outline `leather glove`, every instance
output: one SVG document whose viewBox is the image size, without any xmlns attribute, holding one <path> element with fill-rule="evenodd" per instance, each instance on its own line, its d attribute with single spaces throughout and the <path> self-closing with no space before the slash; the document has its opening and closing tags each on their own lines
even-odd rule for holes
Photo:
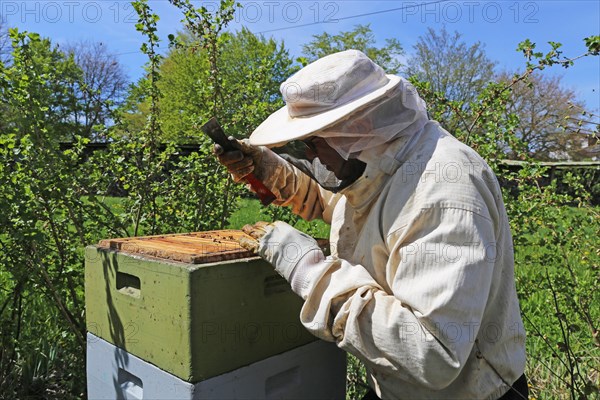
<svg viewBox="0 0 600 400">
<path fill-rule="evenodd" d="M 257 165 L 261 165 L 263 153 L 260 147 L 250 145 L 247 139 L 237 140 L 237 144 L 238 150 L 228 151 L 227 152 L 219 145 L 215 143 L 213 150 L 218 159 L 228 170 L 235 182 L 241 182 L 246 176 L 254 171 Z M 229 137 L 230 141 L 234 137 Z"/>
<path fill-rule="evenodd" d="M 302 297 L 306 298 L 306 290 L 312 279 L 321 274 L 325 267 L 325 256 L 315 239 L 281 221 L 277 221 L 271 224 L 260 222 L 254 225 L 246 225 L 243 230 L 255 239 L 239 240 L 242 246 L 257 253 L 264 259 L 273 265 L 278 273 L 290 282 L 293 290 Z"/>
<path fill-rule="evenodd" d="M 242 247 L 255 253 L 258 253 L 259 247 L 259 240 L 269 231 L 273 228 L 273 224 L 262 221 L 260 221 L 252 225 L 245 225 L 242 229 L 247 235 L 251 236 L 251 239 L 247 237 L 241 237 L 239 242 Z"/>
</svg>

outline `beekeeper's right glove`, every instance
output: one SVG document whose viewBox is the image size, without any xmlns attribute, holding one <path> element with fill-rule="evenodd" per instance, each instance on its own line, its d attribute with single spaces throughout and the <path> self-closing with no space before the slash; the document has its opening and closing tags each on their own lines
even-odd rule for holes
<svg viewBox="0 0 600 400">
<path fill-rule="evenodd" d="M 237 140 L 238 150 L 226 151 L 219 145 L 215 143 L 213 151 L 217 156 L 219 160 L 228 170 L 235 182 L 240 182 L 249 174 L 256 171 L 257 167 L 262 165 L 263 159 L 263 148 L 251 145 L 247 139 Z"/>
</svg>

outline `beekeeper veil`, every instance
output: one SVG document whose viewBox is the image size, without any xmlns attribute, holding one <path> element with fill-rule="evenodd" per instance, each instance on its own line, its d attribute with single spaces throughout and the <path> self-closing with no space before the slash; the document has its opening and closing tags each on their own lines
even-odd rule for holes
<svg viewBox="0 0 600 400">
<path fill-rule="evenodd" d="M 398 85 L 383 97 L 330 126 L 313 133 L 313 135 L 321 137 L 345 159 L 356 158 L 366 161 L 361 155 L 399 138 L 413 135 L 423 128 L 428 119 L 425 103 L 418 95 L 414 86 L 401 77 Z"/>
<path fill-rule="evenodd" d="M 320 136 L 345 159 L 355 158 L 366 162 L 364 155 L 383 150 L 388 143 L 404 136 L 411 136 L 423 128 L 428 119 L 424 101 L 419 97 L 414 86 L 404 79 L 395 75 L 386 75 L 382 69 L 360 51 L 349 50 L 324 57 L 305 67 L 285 81 L 280 88 L 286 105 L 274 113 L 255 130 L 250 137 L 250 144 L 277 147 L 293 141 L 302 140 L 312 136 Z M 341 182 L 324 169 L 319 160 L 304 160 L 286 157 L 318 181 L 325 188 L 335 191 L 340 190 Z"/>
</svg>

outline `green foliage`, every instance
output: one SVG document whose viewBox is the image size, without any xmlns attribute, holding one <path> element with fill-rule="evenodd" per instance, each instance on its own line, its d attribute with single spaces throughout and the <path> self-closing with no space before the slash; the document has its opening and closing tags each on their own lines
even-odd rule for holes
<svg viewBox="0 0 600 400">
<path fill-rule="evenodd" d="M 596 36 L 591 36 L 584 39 L 586 47 L 587 47 L 591 55 L 599 55 L 600 53 L 600 36 L 598 35 L 594 35 Z"/>
<path fill-rule="evenodd" d="M 94 164 L 98 165 L 103 174 L 100 178 L 116 183 L 129 194 L 123 205 L 125 210 L 120 217 L 120 226 L 127 226 L 127 219 L 133 219 L 133 230 L 126 233 L 133 235 L 197 230 L 203 230 L 224 226 L 231 211 L 230 204 L 235 201 L 240 189 L 232 186 L 224 170 L 219 166 L 211 152 L 211 143 L 205 138 L 199 138 L 197 151 L 189 155 L 180 157 L 178 147 L 172 143 L 164 145 L 163 124 L 165 114 L 160 102 L 167 97 L 163 91 L 165 79 L 161 71 L 163 60 L 155 51 L 159 44 L 155 29 L 159 17 L 152 13 L 145 0 L 133 3 L 139 15 L 138 29 L 148 38 L 141 49 L 148 55 L 147 76 L 135 90 L 136 95 L 147 102 L 147 115 L 145 126 L 137 132 L 131 124 L 123 124 L 113 131 L 116 142 L 111 145 L 108 153 L 99 155 Z M 210 58 L 217 60 L 221 53 L 219 40 L 215 32 L 223 27 L 212 24 L 203 30 L 199 39 L 205 43 Z"/>
<path fill-rule="evenodd" d="M 19 32 L 16 28 L 9 31 L 13 48 L 11 65 L 2 69 L 2 84 L 0 88 L 3 93 L 2 117 L 1 128 L 16 132 L 28 132 L 36 143 L 41 141 L 43 137 L 51 138 L 53 142 L 70 139 L 77 132 L 71 118 L 81 107 L 72 91 L 72 87 L 78 83 L 82 72 L 76 65 L 72 57 L 66 56 L 50 43 L 49 39 L 43 39 L 37 34 Z"/>
<path fill-rule="evenodd" d="M 240 229 L 247 224 L 253 224 L 258 221 L 265 221 L 269 222 L 278 220 L 286 222 L 292 225 L 296 228 L 316 238 L 328 239 L 329 235 L 329 226 L 321 220 L 306 221 L 291 213 L 290 209 L 281 207 L 271 206 L 267 208 L 262 207 L 257 199 L 241 198 L 238 203 L 235 210 L 229 219 L 228 229 Z"/>
<path fill-rule="evenodd" d="M 85 220 L 91 210 L 80 198 L 78 191 L 79 154 L 87 139 L 78 138 L 73 149 L 64 152 L 59 150 L 57 141 L 68 133 L 69 88 L 81 76 L 73 62 L 51 47 L 50 42 L 35 35 L 12 30 L 13 56 L 10 67 L 2 66 L 0 72 L 2 104 L 7 106 L 5 123 L 0 130 L 0 305 L 0 319 L 2 328 L 0 358 L 0 394 L 9 398 L 21 397 L 30 391 L 55 392 L 58 397 L 81 397 L 80 381 L 84 379 L 83 369 L 73 363 L 85 350 L 83 304 L 82 247 L 90 241 Z"/>
<path fill-rule="evenodd" d="M 246 29 L 233 33 L 224 33 L 217 38 L 222 50 L 215 68 L 211 67 L 209 56 L 202 48 L 193 33 L 188 31 L 180 34 L 177 38 L 179 46 L 172 48 L 160 67 L 162 79 L 158 85 L 163 95 L 159 103 L 163 131 L 162 138 L 179 142 L 198 143 L 199 139 L 198 126 L 216 114 L 227 131 L 237 137 L 244 137 L 272 112 L 283 105 L 279 95 L 279 84 L 296 70 L 282 43 L 256 36 Z M 137 112 L 143 114 L 147 108 L 147 103 L 136 104 Z M 211 77 L 216 67 L 220 78 L 216 83 Z M 220 85 L 220 90 L 215 90 L 216 84 Z M 147 84 L 139 82 L 138 87 Z"/>
<path fill-rule="evenodd" d="M 297 70 L 282 43 L 256 36 L 243 27 L 238 33 L 223 32 L 223 28 L 233 17 L 234 1 L 223 1 L 213 16 L 204 7 L 194 8 L 189 1 L 174 1 L 184 12 L 185 31 L 176 36 L 172 36 L 172 48 L 160 68 L 163 82 L 159 85 L 164 96 L 160 103 L 165 139 L 186 142 L 198 143 L 198 127 L 212 116 L 217 117 L 230 136 L 245 137 L 272 112 L 283 105 L 279 96 L 279 84 Z M 143 113 L 144 104 L 139 106 Z"/>
<path fill-rule="evenodd" d="M 556 196 L 554 184 L 543 189 L 541 194 L 525 189 L 519 195 L 520 204 L 527 204 L 527 212 L 511 204 L 511 226 L 514 234 L 517 284 L 528 337 L 529 375 L 534 396 L 541 398 L 562 398 L 568 393 L 573 398 L 596 398 L 600 386 L 598 380 L 600 353 L 599 321 L 600 317 L 600 296 L 597 290 L 597 284 L 600 280 L 600 229 L 597 222 L 600 215 L 597 210 L 584 207 L 569 207 L 564 203 L 572 200 L 567 196 Z"/>
<path fill-rule="evenodd" d="M 84 247 L 106 237 L 214 229 L 225 226 L 239 189 L 233 188 L 224 170 L 216 165 L 209 142 L 201 142 L 198 151 L 188 156 L 176 157 L 179 150 L 175 145 L 163 145 L 158 140 L 161 134 L 159 101 L 161 97 L 158 46 L 156 23 L 158 19 L 143 0 L 133 4 L 139 15 L 138 29 L 147 37 L 142 50 L 149 56 L 146 84 L 139 89 L 139 96 L 148 100 L 148 119 L 137 132 L 115 116 L 116 125 L 107 131 L 111 140 L 106 151 L 88 155 L 84 150 L 89 140 L 71 129 L 69 114 L 77 106 L 70 94 L 73 87 L 84 84 L 81 72 L 73 60 L 52 48 L 50 41 L 37 35 L 12 31 L 13 57 L 9 67 L 0 64 L 0 90 L 3 120 L 0 129 L 0 322 L 0 398 L 81 398 L 85 396 L 85 326 L 83 288 Z M 126 197 L 112 208 L 103 201 L 109 190 L 127 193 Z M 57 141 L 73 137 L 71 149 L 62 150 Z"/>
<path fill-rule="evenodd" d="M 234 2 L 225 0 L 214 15 L 185 1 L 171 1 L 183 11 L 187 31 L 171 38 L 174 46 L 164 60 L 158 54 L 157 17 L 143 0 L 133 3 L 139 17 L 137 28 L 145 37 L 144 52 L 148 56 L 147 75 L 132 89 L 127 107 L 114 117 L 115 126 L 105 128 L 110 142 L 106 150 L 89 155 L 85 151 L 89 138 L 73 127 L 73 115 L 86 105 L 72 95 L 74 88 L 86 86 L 72 56 L 65 56 L 39 35 L 11 31 L 13 51 L 11 65 L 0 65 L 0 327 L 0 398 L 81 398 L 85 396 L 85 329 L 83 281 L 83 248 L 102 238 L 206 230 L 272 219 L 285 220 L 314 236 L 327 237 L 327 226 L 323 223 L 306 223 L 283 208 L 260 209 L 256 200 L 239 199 L 240 185 L 233 185 L 212 155 L 210 140 L 196 134 L 197 125 L 214 114 L 220 117 L 228 131 L 242 136 L 279 106 L 278 84 L 296 70 L 283 44 L 257 37 L 246 30 L 229 34 L 223 30 L 232 17 Z M 546 185 L 548 171 L 529 159 L 525 145 L 514 133 L 519 121 L 515 115 L 505 115 L 511 89 L 518 82 L 525 82 L 533 71 L 555 65 L 568 67 L 576 60 L 563 57 L 559 43 L 551 43 L 548 53 L 538 52 L 535 43 L 524 41 L 519 48 L 527 58 L 527 70 L 505 82 L 486 85 L 468 102 L 450 98 L 429 83 L 413 80 L 432 109 L 434 118 L 457 127 L 452 133 L 479 151 L 509 188 L 503 192 L 514 235 L 517 283 L 528 335 L 528 373 L 535 398 L 598 398 L 600 357 L 599 326 L 600 237 L 598 208 L 590 207 L 589 182 L 566 172 L 561 179 L 570 190 L 561 190 L 555 180 Z M 314 53 L 357 46 L 391 71 L 398 66 L 394 58 L 401 49 L 396 41 L 381 49 L 374 48 L 369 26 L 338 35 L 319 35 L 308 46 Z M 348 398 L 359 398 L 365 392 L 364 369 L 356 358 L 349 357 Z M 510 151 L 528 163 L 518 171 L 504 170 L 498 161 Z M 174 142 L 193 138 L 198 150 L 185 156 Z M 598 36 L 586 37 L 587 56 L 599 55 Z M 65 150 L 57 142 L 72 138 L 72 146 Z M 114 191 L 125 195 L 119 199 L 105 197 Z"/>
<path fill-rule="evenodd" d="M 366 382 L 366 370 L 363 364 L 354 356 L 348 353 L 347 358 L 347 367 L 346 390 L 346 399 L 352 400 L 355 399 L 360 399 L 370 390 L 370 386 Z"/>
<path fill-rule="evenodd" d="M 313 35 L 313 40 L 303 46 L 303 53 L 305 57 L 299 59 L 303 65 L 307 64 L 329 54 L 341 51 L 352 49 L 360 50 L 384 69 L 387 73 L 394 74 L 398 72 L 403 64 L 397 58 L 405 53 L 399 41 L 395 38 L 387 38 L 385 47 L 376 47 L 375 36 L 371 29 L 369 24 L 366 25 L 358 25 L 351 31 L 344 32 L 334 35 L 329 34 L 325 32 L 321 34 Z"/>
</svg>

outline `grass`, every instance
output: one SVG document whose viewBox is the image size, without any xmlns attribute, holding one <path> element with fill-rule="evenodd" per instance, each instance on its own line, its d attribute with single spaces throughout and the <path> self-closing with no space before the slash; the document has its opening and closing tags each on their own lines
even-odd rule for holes
<svg viewBox="0 0 600 400">
<path fill-rule="evenodd" d="M 289 223 L 299 230 L 307 233 L 316 238 L 329 238 L 329 225 L 321 220 L 307 221 L 293 217 L 290 222 L 290 214 L 288 210 L 283 210 L 274 206 L 265 207 L 261 205 L 259 201 L 255 199 L 244 198 L 240 199 L 236 210 L 229 219 L 228 229 L 240 229 L 247 224 L 252 224 L 258 221 L 264 221 L 271 222 L 278 219 Z"/>
<path fill-rule="evenodd" d="M 252 199 L 240 199 L 237 208 L 231 216 L 230 215 L 228 229 L 240 229 L 247 224 L 252 224 L 258 221 L 271 221 L 271 218 L 267 212 L 265 207 L 262 206 L 259 201 Z"/>
</svg>

